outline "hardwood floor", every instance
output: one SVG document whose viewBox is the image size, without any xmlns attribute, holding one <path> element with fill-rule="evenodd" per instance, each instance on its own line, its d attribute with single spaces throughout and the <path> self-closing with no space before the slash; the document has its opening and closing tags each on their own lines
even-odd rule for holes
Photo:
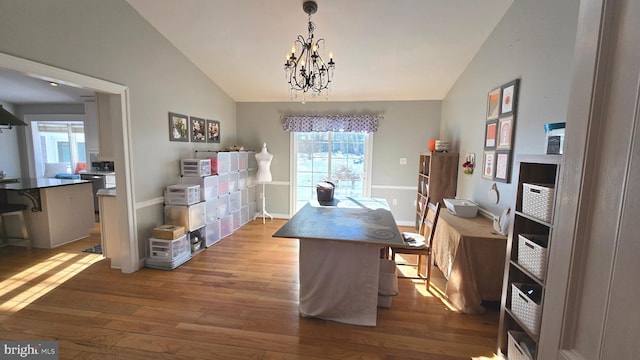
<svg viewBox="0 0 640 360">
<path fill-rule="evenodd" d="M 0 248 L 0 340 L 55 340 L 59 342 L 60 359 L 260 359 L 268 360 L 309 359 L 420 359 L 446 360 L 494 357 L 498 322 L 498 309 L 492 309 L 481 315 L 466 315 L 453 312 L 437 297 L 425 291 L 424 281 L 399 279 L 399 295 L 393 298 L 391 308 L 379 308 L 377 327 L 363 327 L 316 319 L 300 318 L 298 310 L 298 241 L 272 237 L 272 235 L 285 221 L 276 218 L 265 225 L 258 219 L 246 225 L 175 270 L 168 271 L 145 268 L 133 274 L 123 274 L 118 270 L 110 269 L 108 261 L 81 250 L 100 243 L 99 233 L 53 250 L 31 249 L 11 246 Z"/>
</svg>

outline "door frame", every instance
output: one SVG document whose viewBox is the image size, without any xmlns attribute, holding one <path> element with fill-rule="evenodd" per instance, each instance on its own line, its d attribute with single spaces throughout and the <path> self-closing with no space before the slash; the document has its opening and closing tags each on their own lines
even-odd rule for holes
<svg viewBox="0 0 640 360">
<path fill-rule="evenodd" d="M 6 54 L 0 52 L 0 67 L 16 71 L 28 76 L 102 93 L 109 94 L 112 105 L 112 119 L 115 162 L 119 165 L 116 176 L 118 187 L 117 198 L 120 244 L 123 250 L 120 254 L 121 271 L 125 273 L 131 273 L 138 270 L 143 266 L 139 258 L 134 187 L 133 181 L 132 156 L 129 91 L 127 86 L 107 81 L 40 63 Z M 24 164 L 29 160 L 22 159 Z"/>
</svg>

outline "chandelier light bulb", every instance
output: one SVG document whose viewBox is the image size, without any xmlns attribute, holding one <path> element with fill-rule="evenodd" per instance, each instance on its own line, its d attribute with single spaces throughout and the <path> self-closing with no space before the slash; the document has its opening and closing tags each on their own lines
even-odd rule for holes
<svg viewBox="0 0 640 360">
<path fill-rule="evenodd" d="M 295 45 L 296 44 L 292 45 L 291 49 L 291 53 L 294 54 L 295 54 L 296 47 L 295 49 Z"/>
</svg>

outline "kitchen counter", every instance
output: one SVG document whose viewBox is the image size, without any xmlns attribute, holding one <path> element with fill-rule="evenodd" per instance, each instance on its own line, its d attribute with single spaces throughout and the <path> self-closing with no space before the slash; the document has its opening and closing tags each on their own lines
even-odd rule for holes
<svg viewBox="0 0 640 360">
<path fill-rule="evenodd" d="M 24 214 L 33 248 L 53 248 L 88 236 L 95 223 L 92 188 L 91 182 L 83 180 L 70 180 L 43 178 L 41 179 L 23 179 L 18 183 L 3 184 L 0 188 L 0 201 L 5 201 L 9 203 L 32 205 L 31 211 L 25 211 Z"/>
<path fill-rule="evenodd" d="M 82 174 L 95 175 L 102 175 L 100 176 L 114 175 L 116 174 L 115 171 L 104 171 L 92 170 L 88 170 L 86 171 L 82 171 L 77 174 L 82 175 Z"/>
<path fill-rule="evenodd" d="M 97 196 L 106 196 L 115 197 L 116 195 L 116 188 L 103 188 L 105 189 L 101 189 L 97 192 Z"/>
<path fill-rule="evenodd" d="M 86 183 L 90 182 L 86 180 L 70 180 L 66 179 L 46 178 L 21 178 L 18 182 L 14 182 L 6 183 L 2 184 L 2 189 L 13 190 L 22 190 L 39 189 L 71 185 Z"/>
</svg>

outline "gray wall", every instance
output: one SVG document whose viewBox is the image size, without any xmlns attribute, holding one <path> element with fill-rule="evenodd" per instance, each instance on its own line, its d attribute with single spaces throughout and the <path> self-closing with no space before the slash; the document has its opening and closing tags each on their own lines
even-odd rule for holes
<svg viewBox="0 0 640 360">
<path fill-rule="evenodd" d="M 489 203 L 487 194 L 493 182 L 482 178 L 481 172 L 487 92 L 516 78 L 520 79 L 519 101 L 515 127 L 514 154 L 540 154 L 545 152 L 543 124 L 566 121 L 567 107 L 578 14 L 579 0 L 542 0 L 536 1 L 516 0 L 443 101 L 442 112 L 441 137 L 452 141 L 453 148 L 460 152 L 462 159 L 465 153 L 476 153 L 476 170 L 472 176 L 462 175 L 458 177 L 458 197 L 474 200 L 492 213 L 501 213 L 504 208 L 513 206 L 515 190 L 514 184 L 497 183 L 501 195 L 498 205 Z"/>
<path fill-rule="evenodd" d="M 1 130 L 0 135 L 0 170 L 5 171 L 8 177 L 13 178 L 17 178 L 21 176 L 21 168 L 19 160 L 19 148 L 17 131 L 18 127 L 15 127 L 10 130 L 6 129 Z M 14 106 L 10 103 L 5 102 L 0 100 L 0 104 L 4 109 L 17 116 Z"/>
<path fill-rule="evenodd" d="M 235 102 L 212 82 L 123 0 L 67 0 L 45 1 L 2 0 L 0 4 L 0 52 L 128 86 L 129 90 L 131 123 L 134 191 L 135 200 L 137 204 L 138 234 L 141 243 L 146 242 L 152 227 L 163 223 L 162 207 L 154 204 L 160 199 L 166 186 L 178 182 L 179 159 L 193 155 L 194 149 L 218 149 L 236 143 Z M 168 142 L 168 115 L 169 111 L 221 121 L 223 134 L 221 145 L 209 147 L 192 143 Z"/>
<path fill-rule="evenodd" d="M 378 114 L 384 117 L 379 126 L 379 131 L 373 135 L 372 196 L 387 198 L 398 223 L 413 224 L 414 220 L 418 164 L 418 153 L 427 151 L 428 140 L 437 137 L 440 131 L 440 101 L 349 102 L 308 102 L 304 105 L 299 102 L 265 103 L 237 103 L 237 116 L 238 138 L 246 148 L 259 150 L 266 141 L 270 153 L 274 155 L 271 167 L 274 184 L 268 184 L 266 188 L 267 210 L 273 215 L 289 215 L 290 134 L 282 129 L 281 117 L 287 115 L 358 114 Z M 400 158 L 407 158 L 407 165 L 400 165 Z M 397 205 L 392 205 L 392 199 L 397 199 Z"/>
</svg>

